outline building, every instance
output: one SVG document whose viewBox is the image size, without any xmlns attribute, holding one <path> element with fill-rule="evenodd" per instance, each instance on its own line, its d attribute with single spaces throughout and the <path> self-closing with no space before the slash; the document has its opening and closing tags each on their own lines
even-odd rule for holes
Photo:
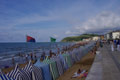
<svg viewBox="0 0 120 80">
<path fill-rule="evenodd" d="M 120 39 L 120 31 L 116 31 L 112 32 L 112 38 L 115 39 Z"/>
<path fill-rule="evenodd" d="M 96 41 L 100 39 L 100 37 L 98 36 L 96 36 L 91 38 L 93 39 L 91 40 Z"/>
<path fill-rule="evenodd" d="M 106 36 L 104 36 L 106 40 L 119 39 L 120 39 L 120 30 L 116 30 L 118 31 L 113 31 L 106 34 L 104 35 Z"/>
<path fill-rule="evenodd" d="M 112 40 L 112 32 L 108 32 L 110 33 L 105 34 L 105 36 L 104 36 L 106 40 Z"/>
</svg>

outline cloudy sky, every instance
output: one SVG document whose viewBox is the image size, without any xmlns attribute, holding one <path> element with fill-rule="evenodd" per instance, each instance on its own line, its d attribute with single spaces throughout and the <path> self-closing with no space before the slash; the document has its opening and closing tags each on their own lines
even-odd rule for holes
<svg viewBox="0 0 120 80">
<path fill-rule="evenodd" d="M 37 39 L 35 40 L 38 42 L 48 42 L 50 37 L 54 37 L 58 39 L 56 40 L 59 41 L 63 38 L 67 36 L 71 36 L 78 35 L 85 33 L 97 33 L 102 34 L 112 30 L 115 30 L 120 28 L 120 0 L 0 0 L 0 42 L 25 42 L 26 40 L 25 36 L 28 35 L 32 36 Z"/>
</svg>

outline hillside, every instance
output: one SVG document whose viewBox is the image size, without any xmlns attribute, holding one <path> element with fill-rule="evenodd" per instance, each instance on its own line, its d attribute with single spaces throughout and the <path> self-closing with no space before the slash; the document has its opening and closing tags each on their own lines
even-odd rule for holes
<svg viewBox="0 0 120 80">
<path fill-rule="evenodd" d="M 84 39 L 90 38 L 96 36 L 100 36 L 97 34 L 83 34 L 79 36 L 76 36 L 66 37 L 60 41 L 64 42 L 68 42 L 81 41 Z"/>
</svg>

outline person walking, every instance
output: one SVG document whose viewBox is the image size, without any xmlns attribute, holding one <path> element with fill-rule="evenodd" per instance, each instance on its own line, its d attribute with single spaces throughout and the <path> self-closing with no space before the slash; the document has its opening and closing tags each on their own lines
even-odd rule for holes
<svg viewBox="0 0 120 80">
<path fill-rule="evenodd" d="M 113 41 L 114 47 L 115 52 L 117 49 L 117 41 L 116 39 Z"/>
<path fill-rule="evenodd" d="M 33 54 L 31 52 L 30 57 L 31 55 L 31 60 L 33 60 Z"/>
<path fill-rule="evenodd" d="M 37 61 L 37 57 L 36 53 L 34 53 L 35 63 Z"/>
<path fill-rule="evenodd" d="M 118 39 L 117 44 L 117 51 L 120 51 L 120 39 Z"/>
<path fill-rule="evenodd" d="M 111 41 L 111 51 L 114 51 L 114 43 L 115 42 Z"/>
<path fill-rule="evenodd" d="M 28 63 L 28 54 L 25 54 L 25 58 L 27 63 Z"/>
</svg>

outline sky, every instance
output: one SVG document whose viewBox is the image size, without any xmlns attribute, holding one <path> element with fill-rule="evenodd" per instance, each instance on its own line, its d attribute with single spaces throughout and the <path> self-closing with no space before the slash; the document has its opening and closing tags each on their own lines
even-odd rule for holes
<svg viewBox="0 0 120 80">
<path fill-rule="evenodd" d="M 0 0 L 0 42 L 25 42 L 26 40 L 26 35 L 29 35 L 35 38 L 37 42 L 48 42 L 50 41 L 50 37 L 53 37 L 57 39 L 57 41 L 59 41 L 63 39 L 64 37 L 80 35 L 86 33 L 94 33 L 103 34 L 108 32 L 114 30 L 120 29 L 120 5 L 120 0 Z"/>
</svg>

